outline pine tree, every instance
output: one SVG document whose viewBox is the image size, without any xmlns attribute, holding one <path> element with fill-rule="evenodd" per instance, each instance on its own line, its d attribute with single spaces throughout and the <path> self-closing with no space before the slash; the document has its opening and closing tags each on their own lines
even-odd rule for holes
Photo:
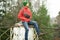
<svg viewBox="0 0 60 40">
<path fill-rule="evenodd" d="M 42 29 L 43 28 L 51 28 L 50 21 L 50 17 L 47 13 L 48 10 L 46 8 L 44 4 L 41 5 L 43 6 L 40 6 L 39 10 L 37 12 L 33 12 L 33 20 L 37 21 L 37 23 L 38 23 L 40 30 L 41 28 L 41 32 L 47 32 L 48 34 L 44 36 L 43 37 L 44 40 L 52 40 L 53 37 L 53 32 L 49 29 Z M 52 33 L 50 33 L 51 31 Z"/>
</svg>

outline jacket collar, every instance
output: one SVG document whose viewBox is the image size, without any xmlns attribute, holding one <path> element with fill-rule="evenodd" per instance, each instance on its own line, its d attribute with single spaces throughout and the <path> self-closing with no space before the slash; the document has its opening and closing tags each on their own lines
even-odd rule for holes
<svg viewBox="0 0 60 40">
<path fill-rule="evenodd" d="M 27 7 L 29 6 L 24 6 L 25 9 L 29 8 Z"/>
</svg>

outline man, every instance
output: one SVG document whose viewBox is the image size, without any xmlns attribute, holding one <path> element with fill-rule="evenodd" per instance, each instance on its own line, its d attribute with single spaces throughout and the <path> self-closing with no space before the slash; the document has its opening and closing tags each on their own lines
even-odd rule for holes
<svg viewBox="0 0 60 40">
<path fill-rule="evenodd" d="M 30 10 L 28 6 L 29 6 L 29 3 L 25 2 L 22 4 L 24 5 L 22 9 L 19 11 L 18 16 L 18 20 L 19 18 L 22 22 L 25 28 L 25 40 L 28 40 L 28 36 L 29 26 L 27 25 L 34 25 L 34 29 L 35 28 L 38 35 L 40 35 L 40 29 L 39 31 L 38 25 L 36 21 L 31 21 L 32 16 L 32 12 Z"/>
</svg>

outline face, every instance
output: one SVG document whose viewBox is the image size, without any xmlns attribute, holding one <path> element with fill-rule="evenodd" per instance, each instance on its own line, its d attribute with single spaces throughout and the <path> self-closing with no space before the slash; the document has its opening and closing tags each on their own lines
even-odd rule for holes
<svg viewBox="0 0 60 40">
<path fill-rule="evenodd" d="M 29 4 L 28 2 L 26 6 L 29 6 Z"/>
</svg>

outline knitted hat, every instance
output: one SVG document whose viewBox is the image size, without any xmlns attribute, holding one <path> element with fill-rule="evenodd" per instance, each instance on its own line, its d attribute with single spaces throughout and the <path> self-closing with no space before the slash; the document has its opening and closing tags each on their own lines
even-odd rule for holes
<svg viewBox="0 0 60 40">
<path fill-rule="evenodd" d="M 26 6 L 27 4 L 27 2 L 23 2 L 23 5 Z"/>
</svg>

